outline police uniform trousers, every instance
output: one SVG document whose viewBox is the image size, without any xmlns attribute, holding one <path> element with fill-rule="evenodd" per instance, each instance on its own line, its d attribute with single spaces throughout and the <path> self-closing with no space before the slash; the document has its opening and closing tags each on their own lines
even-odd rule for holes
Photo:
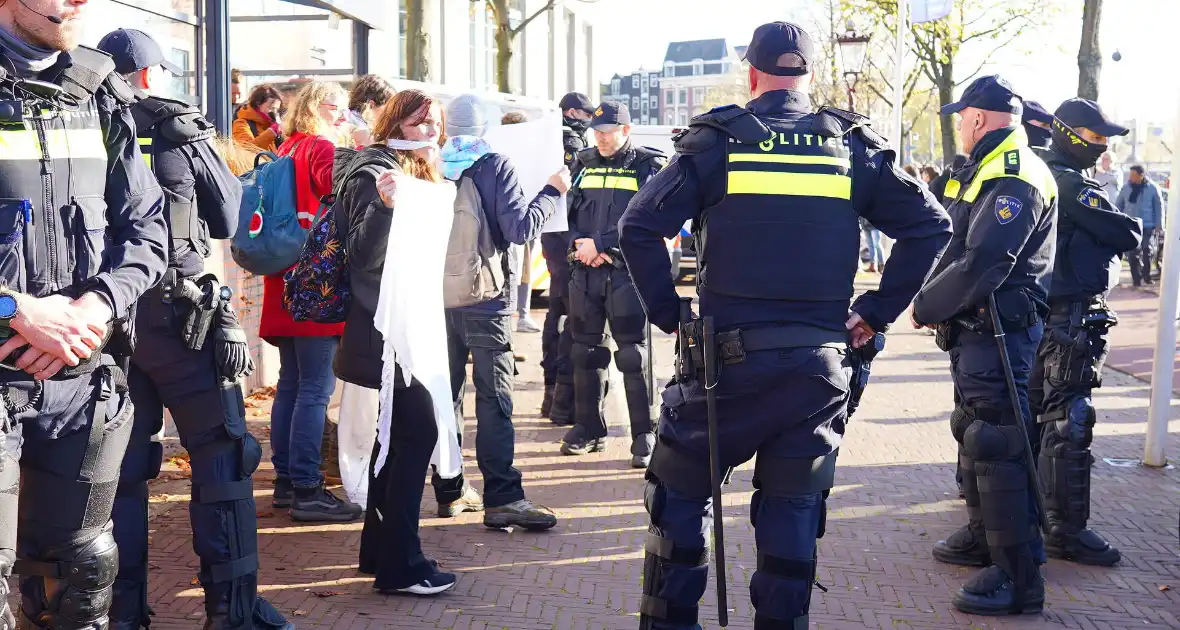
<svg viewBox="0 0 1180 630">
<path fill-rule="evenodd" d="M 572 331 L 568 318 L 570 313 L 569 298 L 570 264 L 568 260 L 569 239 L 567 232 L 541 234 L 542 249 L 550 275 L 549 304 L 542 332 L 542 366 L 545 386 L 556 388 L 554 406 L 560 413 L 550 414 L 560 419 L 572 421 L 573 405 L 573 366 L 570 356 L 573 344 Z"/>
<path fill-rule="evenodd" d="M 1090 508 L 1090 473 L 1093 459 L 1090 448 L 1097 415 L 1091 399 L 1092 389 L 1101 386 L 1101 371 L 1109 350 L 1105 330 L 1084 326 L 1083 317 L 1092 304 L 1085 302 L 1053 302 L 1032 376 L 1030 391 L 1032 410 L 1039 423 L 1038 475 L 1050 528 L 1047 546 L 1063 545 L 1063 537 L 1075 538 L 1086 531 Z M 1093 543 L 1095 553 L 1107 547 L 1104 541 L 1082 539 L 1081 544 Z"/>
<path fill-rule="evenodd" d="M 949 539 L 951 543 L 973 541 L 986 545 L 991 564 L 1003 570 L 1004 576 L 988 569 L 963 587 L 970 592 L 987 593 L 996 589 L 1005 575 L 1015 582 L 1018 589 L 1037 580 L 1038 565 L 1045 561 L 1036 512 L 1034 490 L 1030 487 L 1022 433 L 1016 423 L 1024 422 L 1027 431 L 1032 418 L 1029 406 L 1028 385 L 1038 347 L 1044 331 L 1044 324 L 1038 320 L 1035 324 L 1006 332 L 1004 337 L 1011 364 L 1023 418 L 1015 418 L 995 335 L 989 330 L 974 332 L 961 329 L 949 352 L 956 397 L 960 404 L 952 413 L 951 428 L 958 445 L 961 482 L 970 522 Z"/>
<path fill-rule="evenodd" d="M 801 347 L 747 352 L 744 362 L 722 366 L 716 388 L 721 465 L 729 469 L 756 457 L 750 518 L 755 528 L 759 563 L 750 583 L 751 600 L 756 610 L 756 630 L 806 630 L 810 600 L 816 573 L 817 541 L 824 533 L 827 495 L 833 484 L 836 456 L 845 428 L 851 371 L 843 348 Z M 644 584 L 640 629 L 645 630 L 697 629 L 698 603 L 705 591 L 708 574 L 706 540 L 712 522 L 707 427 L 707 402 L 701 375 L 684 383 L 671 382 L 663 392 L 658 441 L 648 470 L 645 503 L 651 522 L 645 546 Z"/>
<path fill-rule="evenodd" d="M 615 364 L 622 375 L 633 440 L 653 431 L 646 377 L 646 315 L 628 272 L 608 264 L 595 268 L 576 263 L 571 269 L 569 302 L 570 306 L 569 324 L 573 341 L 571 356 L 574 368 L 575 420 L 585 439 L 605 438 L 608 432 L 603 401 L 607 390 L 607 371 L 612 354 L 606 344 L 605 328 L 608 321 L 617 346 L 614 356 Z"/>
<path fill-rule="evenodd" d="M 4 410 L 0 418 L 0 629 L 21 628 L 47 627 L 68 630 L 105 630 L 112 586 L 117 572 L 118 554 L 110 520 L 119 471 L 131 428 L 131 406 L 123 373 L 105 356 L 102 365 L 92 372 L 36 384 L 6 369 L 0 369 L 0 381 Z M 10 611 L 7 600 L 7 578 L 15 571 L 20 577 L 21 604 L 19 612 Z"/>
<path fill-rule="evenodd" d="M 168 407 L 189 456 L 193 481 L 189 509 L 194 551 L 200 560 L 198 577 L 205 592 L 206 612 L 218 629 L 282 628 L 286 621 L 269 603 L 257 596 L 257 520 L 251 476 L 261 462 L 261 445 L 246 429 L 243 396 L 239 384 L 223 385 L 215 365 L 212 332 L 200 351 L 189 350 L 180 336 L 180 309 L 163 303 L 159 286 L 145 294 L 137 307 L 136 328 L 138 340 L 130 371 L 130 394 L 135 405 L 134 426 L 121 472 L 114 512 L 115 536 L 120 545 L 119 570 L 112 615 L 113 628 L 128 630 L 147 625 L 149 620 L 146 596 L 148 573 L 147 516 L 148 482 L 159 474 L 163 448 L 151 438 L 163 427 L 163 409 Z"/>
</svg>

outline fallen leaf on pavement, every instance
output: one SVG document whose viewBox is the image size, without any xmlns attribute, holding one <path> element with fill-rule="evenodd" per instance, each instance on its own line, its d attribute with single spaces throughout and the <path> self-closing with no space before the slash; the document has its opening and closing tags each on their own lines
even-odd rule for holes
<svg viewBox="0 0 1180 630">
<path fill-rule="evenodd" d="M 326 598 L 346 594 L 346 593 L 338 591 L 312 591 L 313 595 L 320 598 Z"/>
<path fill-rule="evenodd" d="M 295 616 L 305 616 L 308 614 L 307 611 L 301 610 L 297 610 L 293 612 Z"/>
<path fill-rule="evenodd" d="M 1162 592 L 1165 592 L 1170 590 L 1170 586 L 1168 585 L 1158 585 L 1158 590 Z"/>
<path fill-rule="evenodd" d="M 198 577 L 193 577 L 190 582 L 190 585 L 194 585 L 195 586 L 200 584 Z"/>
<path fill-rule="evenodd" d="M 266 510 L 256 512 L 257 518 L 271 518 L 276 514 L 272 511 Z"/>
</svg>

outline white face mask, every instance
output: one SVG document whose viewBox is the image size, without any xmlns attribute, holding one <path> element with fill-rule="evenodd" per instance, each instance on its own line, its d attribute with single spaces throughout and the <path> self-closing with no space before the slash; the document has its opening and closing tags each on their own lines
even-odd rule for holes
<svg viewBox="0 0 1180 630">
<path fill-rule="evenodd" d="M 388 147 L 397 150 L 402 150 L 411 151 L 437 145 L 436 141 L 412 141 L 401 139 L 390 139 L 385 142 Z"/>
</svg>

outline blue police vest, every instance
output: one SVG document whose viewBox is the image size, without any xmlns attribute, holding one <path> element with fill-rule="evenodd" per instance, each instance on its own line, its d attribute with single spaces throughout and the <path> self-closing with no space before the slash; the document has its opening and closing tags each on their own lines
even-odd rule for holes
<svg viewBox="0 0 1180 630">
<path fill-rule="evenodd" d="M 719 203 L 706 210 L 699 235 L 701 267 L 700 284 L 712 292 L 735 297 L 807 301 L 850 300 L 858 263 L 860 228 L 858 218 L 851 201 L 852 179 L 848 136 L 836 137 L 816 134 L 811 113 L 789 121 L 761 119 L 773 133 L 771 138 L 758 144 L 743 143 L 732 137 L 727 142 L 727 192 Z"/>
</svg>

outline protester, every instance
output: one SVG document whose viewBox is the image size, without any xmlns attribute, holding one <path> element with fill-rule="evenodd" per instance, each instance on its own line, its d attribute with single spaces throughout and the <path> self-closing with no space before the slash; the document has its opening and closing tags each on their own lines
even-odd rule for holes
<svg viewBox="0 0 1180 630">
<path fill-rule="evenodd" d="M 518 246 L 536 238 L 570 184 L 569 170 L 563 166 L 531 202 L 524 196 L 511 163 L 502 155 L 494 153 L 481 138 L 490 121 L 484 101 L 473 95 L 463 95 L 448 103 L 446 129 L 451 137 L 442 149 L 443 176 L 452 181 L 469 178 L 475 186 L 497 251 L 508 256 L 508 277 L 498 297 L 465 307 L 446 310 L 453 396 L 456 408 L 460 407 L 465 387 L 467 358 L 471 355 L 476 395 L 477 440 L 475 453 L 485 484 L 483 499 L 466 483 L 463 474 L 454 479 L 444 479 L 436 474 L 432 480 L 441 516 L 451 516 L 466 511 L 479 511 L 487 502 L 484 525 L 497 528 L 517 526 L 535 530 L 549 529 L 557 523 L 554 513 L 525 499 L 520 471 L 513 466 L 515 437 L 512 421 L 515 370 L 511 346 L 511 322 L 518 279 L 513 257 L 519 255 Z"/>
<path fill-rule="evenodd" d="M 905 173 L 915 180 L 918 180 L 919 176 L 917 168 L 914 164 L 910 163 L 905 165 L 903 169 Z"/>
<path fill-rule="evenodd" d="M 348 123 L 354 127 L 351 134 L 355 147 L 364 147 L 372 142 L 371 127 L 380 116 L 384 107 L 396 93 L 393 87 L 384 79 L 378 75 L 370 74 L 360 77 L 355 83 L 349 96 L 348 110 L 346 114 Z"/>
<path fill-rule="evenodd" d="M 436 165 L 444 120 L 440 101 L 418 90 L 405 90 L 392 97 L 373 125 L 373 142 L 352 159 L 382 161 L 389 169 L 378 176 L 365 168 L 348 180 L 341 193 L 343 213 L 336 217 L 338 233 L 343 235 L 353 298 L 333 370 L 340 379 L 370 390 L 379 390 L 382 383 L 384 341 L 374 324 L 379 297 L 391 220 L 397 197 L 395 177 L 408 176 L 436 183 L 443 181 Z M 381 444 L 374 441 L 366 511 L 360 550 L 360 573 L 375 575 L 374 589 L 381 593 L 406 592 L 422 595 L 438 594 L 455 586 L 455 575 L 438 571 L 437 565 L 423 554 L 418 533 L 420 504 L 424 487 L 422 477 L 429 465 L 438 436 L 434 402 L 425 385 L 415 377 L 406 385 L 399 365 L 394 367 L 388 457 L 381 470 L 374 470 Z M 391 142 L 427 143 L 413 150 L 394 149 L 386 145 Z"/>
<path fill-rule="evenodd" d="M 360 517 L 362 510 L 359 506 L 340 499 L 325 488 L 320 472 L 322 443 L 327 406 L 335 387 L 331 366 L 344 325 L 295 321 L 283 305 L 284 282 L 282 273 L 265 277 L 259 336 L 280 349 L 279 377 L 271 418 L 272 462 L 276 472 L 274 507 L 290 507 L 292 519 L 303 521 L 352 521 Z M 295 163 L 297 216 L 304 229 L 310 227 L 319 210 L 320 198 L 331 193 L 333 154 L 341 135 L 338 130 L 344 121 L 346 94 L 338 84 L 314 82 L 303 87 L 294 98 L 283 131 L 287 139 L 277 152 L 281 156 L 290 156 Z"/>
<path fill-rule="evenodd" d="M 885 263 L 885 253 L 883 245 L 881 232 L 870 223 L 862 218 L 861 221 L 861 227 L 868 250 L 868 266 L 866 270 L 870 273 L 878 273 L 883 272 Z"/>
<path fill-rule="evenodd" d="M 244 144 L 232 138 L 219 136 L 214 141 L 214 148 L 230 169 L 235 176 L 240 177 L 254 168 L 255 157 L 263 151 L 254 144 Z"/>
<path fill-rule="evenodd" d="M 1113 165 L 1113 160 L 1110 152 L 1106 152 L 1101 156 L 1099 165 L 1094 171 L 1092 178 L 1100 184 L 1102 189 L 1106 192 L 1108 199 L 1115 200 L 1118 198 L 1122 182 L 1124 181 L 1122 171 Z"/>
<path fill-rule="evenodd" d="M 1155 253 L 1154 249 L 1163 225 L 1163 205 L 1161 192 L 1155 182 L 1148 177 L 1143 166 L 1138 164 L 1131 167 L 1128 182 L 1119 193 L 1114 205 L 1128 215 L 1141 220 L 1143 233 L 1142 243 L 1138 249 L 1128 253 L 1133 284 L 1136 288 L 1142 284 L 1153 285 L 1152 264 Z"/>
<path fill-rule="evenodd" d="M 931 183 L 930 190 L 945 208 L 954 199 L 949 200 L 944 198 L 947 183 L 950 179 L 953 173 L 964 166 L 967 161 L 967 155 L 959 154 L 954 157 L 950 166 L 944 169 L 942 173 Z"/>
<path fill-rule="evenodd" d="M 253 88 L 245 105 L 238 110 L 237 117 L 232 126 L 232 137 L 237 141 L 244 144 L 252 144 L 264 150 L 274 152 L 281 142 L 283 134 L 278 116 L 282 103 L 281 95 L 272 85 L 263 84 Z"/>
<path fill-rule="evenodd" d="M 929 189 L 933 181 L 937 179 L 939 174 L 938 170 L 933 166 L 928 164 L 922 166 L 920 170 L 921 180 L 926 186 Z"/>
</svg>

